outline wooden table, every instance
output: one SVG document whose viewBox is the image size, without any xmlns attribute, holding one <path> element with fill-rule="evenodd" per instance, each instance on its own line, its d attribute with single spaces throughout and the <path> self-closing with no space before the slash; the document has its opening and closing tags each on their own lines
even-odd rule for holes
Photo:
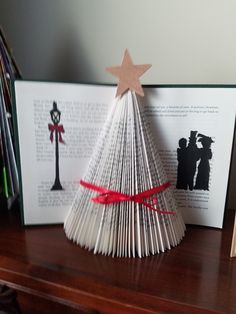
<svg viewBox="0 0 236 314">
<path fill-rule="evenodd" d="M 233 224 L 233 212 L 227 210 L 223 230 L 188 225 L 186 235 L 180 245 L 167 252 L 158 255 L 140 259 L 136 258 L 126 259 L 95 255 L 71 243 L 65 236 L 62 226 L 22 227 L 17 210 L 8 211 L 0 209 L 0 284 L 4 283 L 17 290 L 19 302 L 24 313 L 110 313 L 169 313 L 236 313 L 236 259 L 229 258 Z"/>
</svg>

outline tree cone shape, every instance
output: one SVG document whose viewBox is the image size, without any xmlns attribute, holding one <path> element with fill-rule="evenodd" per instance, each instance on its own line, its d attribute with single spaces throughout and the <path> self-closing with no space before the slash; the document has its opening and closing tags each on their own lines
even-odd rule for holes
<svg viewBox="0 0 236 314">
<path fill-rule="evenodd" d="M 165 215 L 149 208 L 144 203 L 128 200 L 107 204 L 91 201 L 100 194 L 93 190 L 80 185 L 77 193 L 64 225 L 65 232 L 68 238 L 83 247 L 100 254 L 122 257 L 141 257 L 162 252 L 179 244 L 185 233 L 185 226 L 181 215 L 177 210 L 171 186 L 147 198 L 143 201 L 162 211 L 168 211 Z M 168 180 L 166 176 L 143 111 L 134 92 L 128 91 L 121 98 L 117 98 L 114 102 L 98 141 L 83 180 L 94 185 L 125 194 L 134 195 L 166 183 Z"/>
</svg>

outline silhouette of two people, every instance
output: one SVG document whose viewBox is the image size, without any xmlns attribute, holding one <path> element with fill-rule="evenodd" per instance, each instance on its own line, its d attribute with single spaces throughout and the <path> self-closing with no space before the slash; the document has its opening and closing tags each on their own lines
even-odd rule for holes
<svg viewBox="0 0 236 314">
<path fill-rule="evenodd" d="M 211 145 L 214 141 L 210 137 L 206 136 L 195 131 L 190 132 L 189 142 L 184 138 L 179 139 L 179 148 L 177 148 L 177 157 L 178 163 L 176 188 L 178 189 L 191 190 L 195 189 L 202 190 L 209 190 L 209 184 L 210 166 L 209 161 L 212 157 Z M 197 142 L 201 143 L 202 147 L 198 149 Z M 194 183 L 194 180 L 197 170 L 197 175 Z M 197 167 L 197 163 L 199 160 L 198 169 Z"/>
</svg>

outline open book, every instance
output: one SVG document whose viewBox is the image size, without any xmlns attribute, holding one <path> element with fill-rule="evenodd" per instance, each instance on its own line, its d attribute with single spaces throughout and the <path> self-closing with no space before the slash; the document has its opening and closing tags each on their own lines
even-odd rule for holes
<svg viewBox="0 0 236 314">
<path fill-rule="evenodd" d="M 97 140 L 98 135 L 105 121 L 115 94 L 116 88 L 112 86 L 45 82 L 15 81 L 15 102 L 16 124 L 19 148 L 19 163 L 21 187 L 22 218 L 25 225 L 37 224 L 60 223 L 64 221 L 72 202 Z M 236 86 L 150 86 L 145 88 L 144 110 L 150 124 L 163 165 L 174 190 L 176 201 L 186 223 L 203 225 L 222 228 L 227 189 L 234 132 L 236 105 Z"/>
</svg>

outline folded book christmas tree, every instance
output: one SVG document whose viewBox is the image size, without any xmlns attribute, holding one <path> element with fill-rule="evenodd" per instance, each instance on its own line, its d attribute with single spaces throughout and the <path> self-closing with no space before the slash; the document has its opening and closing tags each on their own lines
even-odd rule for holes
<svg viewBox="0 0 236 314">
<path fill-rule="evenodd" d="M 179 244 L 184 235 L 185 227 L 181 214 L 177 210 L 170 183 L 166 176 L 149 128 L 137 94 L 143 96 L 143 90 L 138 79 L 151 65 L 134 65 L 129 54 L 126 49 L 121 66 L 107 68 L 108 71 L 119 78 L 116 97 L 98 141 L 83 180 L 80 181 L 80 185 L 72 206 L 66 219 L 64 226 L 67 237 L 81 246 L 98 253 L 115 256 L 124 257 L 146 256 L 164 251 Z"/>
</svg>

